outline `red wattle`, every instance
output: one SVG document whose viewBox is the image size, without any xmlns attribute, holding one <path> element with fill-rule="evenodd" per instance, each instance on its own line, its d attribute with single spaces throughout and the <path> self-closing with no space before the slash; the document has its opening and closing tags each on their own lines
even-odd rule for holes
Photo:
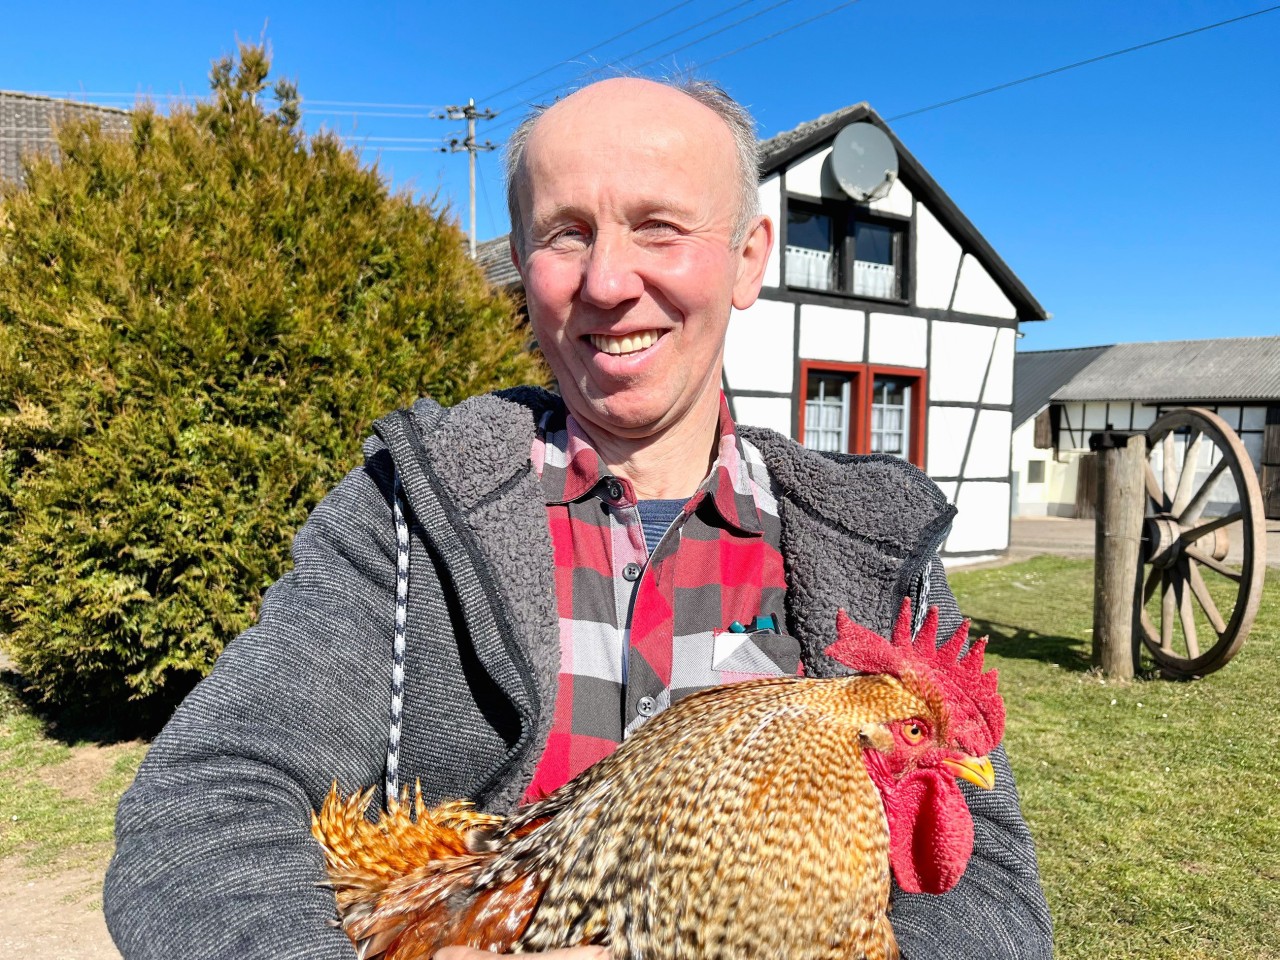
<svg viewBox="0 0 1280 960">
<path fill-rule="evenodd" d="M 890 836 L 890 862 L 897 884 L 907 892 L 937 894 L 951 890 L 964 873 L 973 850 L 974 833 L 972 820 L 962 794 L 953 777 L 946 773 L 932 770 L 920 770 L 906 776 L 889 790 L 881 790 Z"/>
</svg>

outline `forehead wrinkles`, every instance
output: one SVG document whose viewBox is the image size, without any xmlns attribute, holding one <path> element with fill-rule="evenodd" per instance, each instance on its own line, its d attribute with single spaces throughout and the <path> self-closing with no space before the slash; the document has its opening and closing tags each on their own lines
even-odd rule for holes
<svg viewBox="0 0 1280 960">
<path fill-rule="evenodd" d="M 634 160 L 642 181 L 652 179 L 655 202 L 665 202 L 685 184 L 699 192 L 711 188 L 720 193 L 734 178 L 725 174 L 736 167 L 736 150 L 732 135 L 724 121 L 708 108 L 679 91 L 647 83 L 625 98 L 620 93 L 589 88 L 550 108 L 533 127 L 523 155 L 520 191 L 527 199 L 533 189 L 558 184 L 563 188 L 582 186 L 563 175 L 573 171 L 609 171 L 627 159 Z M 628 179 L 634 182 L 636 175 L 633 169 Z"/>
</svg>

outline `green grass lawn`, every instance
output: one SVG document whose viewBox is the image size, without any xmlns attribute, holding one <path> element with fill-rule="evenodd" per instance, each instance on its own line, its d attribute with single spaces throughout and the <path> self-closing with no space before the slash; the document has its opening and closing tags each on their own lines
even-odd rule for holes
<svg viewBox="0 0 1280 960">
<path fill-rule="evenodd" d="M 991 635 L 989 663 L 999 667 L 1009 714 L 1006 740 L 1037 847 L 1056 930 L 1057 955 L 1064 960 L 1246 958 L 1280 959 L 1280 577 L 1272 570 L 1257 623 L 1242 651 L 1225 669 L 1193 683 L 1146 679 L 1127 684 L 1106 683 L 1089 669 L 1093 565 L 1088 561 L 1040 558 L 1014 565 L 952 574 L 952 584 L 977 632 Z M 34 869 L 54 869 L 69 862 L 105 862 L 115 802 L 135 772 L 144 748 L 134 741 L 99 747 L 64 731 L 60 740 L 6 687 L 0 685 L 0 859 L 17 857 Z"/>
<path fill-rule="evenodd" d="M 1010 566 L 954 573 L 951 583 L 976 632 L 991 635 L 989 663 L 998 667 L 1009 712 L 1006 742 L 1038 849 L 1043 877 L 1056 928 L 1057 956 L 1070 960 L 1089 958 L 1280 958 L 1280 576 L 1270 571 L 1257 623 L 1240 653 L 1223 670 L 1191 683 L 1144 678 L 1124 685 L 1106 681 L 1089 670 L 1093 583 L 1091 562 L 1044 557 Z"/>
<path fill-rule="evenodd" d="M 0 685 L 0 860 L 16 857 L 26 868 L 48 871 L 69 867 L 104 863 L 110 851 L 115 807 L 121 794 L 133 779 L 146 747 L 137 741 L 103 744 L 75 735 L 52 736 L 48 724 L 34 714 L 7 685 Z"/>
</svg>

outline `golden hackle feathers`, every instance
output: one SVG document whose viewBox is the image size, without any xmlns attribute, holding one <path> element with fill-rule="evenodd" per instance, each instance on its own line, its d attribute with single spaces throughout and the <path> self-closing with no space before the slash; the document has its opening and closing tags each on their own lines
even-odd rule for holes
<svg viewBox="0 0 1280 960">
<path fill-rule="evenodd" d="M 685 698 L 650 721 L 616 752 L 549 796 L 501 821 L 455 804 L 425 812 L 417 801 L 412 819 L 403 807 L 384 815 L 389 824 L 370 824 L 362 817 L 370 792 L 342 802 L 333 793 L 320 814 L 322 842 L 343 883 L 373 875 L 364 860 L 383 844 L 413 843 L 422 823 L 461 825 L 466 851 L 424 866 L 415 851 L 397 850 L 378 878 L 380 894 L 355 902 L 338 897 L 348 933 L 398 960 L 425 958 L 447 943 L 463 943 L 503 952 L 529 952 L 606 942 L 615 957 L 660 960 L 785 956 L 799 960 L 897 956 L 886 915 L 889 891 L 888 838 L 879 796 L 861 761 L 862 752 L 891 744 L 882 724 L 928 713 L 927 703 L 892 676 L 861 676 L 829 679 L 773 678 L 714 688 Z"/>
</svg>

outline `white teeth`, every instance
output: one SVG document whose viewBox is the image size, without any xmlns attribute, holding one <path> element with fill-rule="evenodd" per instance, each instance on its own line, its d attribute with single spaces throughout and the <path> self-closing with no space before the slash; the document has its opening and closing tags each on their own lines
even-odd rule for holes
<svg viewBox="0 0 1280 960">
<path fill-rule="evenodd" d="M 615 337 L 594 334 L 590 335 L 590 341 L 597 350 L 612 355 L 622 355 L 642 350 L 654 344 L 660 338 L 660 332 L 651 330 L 620 337 Z"/>
</svg>

